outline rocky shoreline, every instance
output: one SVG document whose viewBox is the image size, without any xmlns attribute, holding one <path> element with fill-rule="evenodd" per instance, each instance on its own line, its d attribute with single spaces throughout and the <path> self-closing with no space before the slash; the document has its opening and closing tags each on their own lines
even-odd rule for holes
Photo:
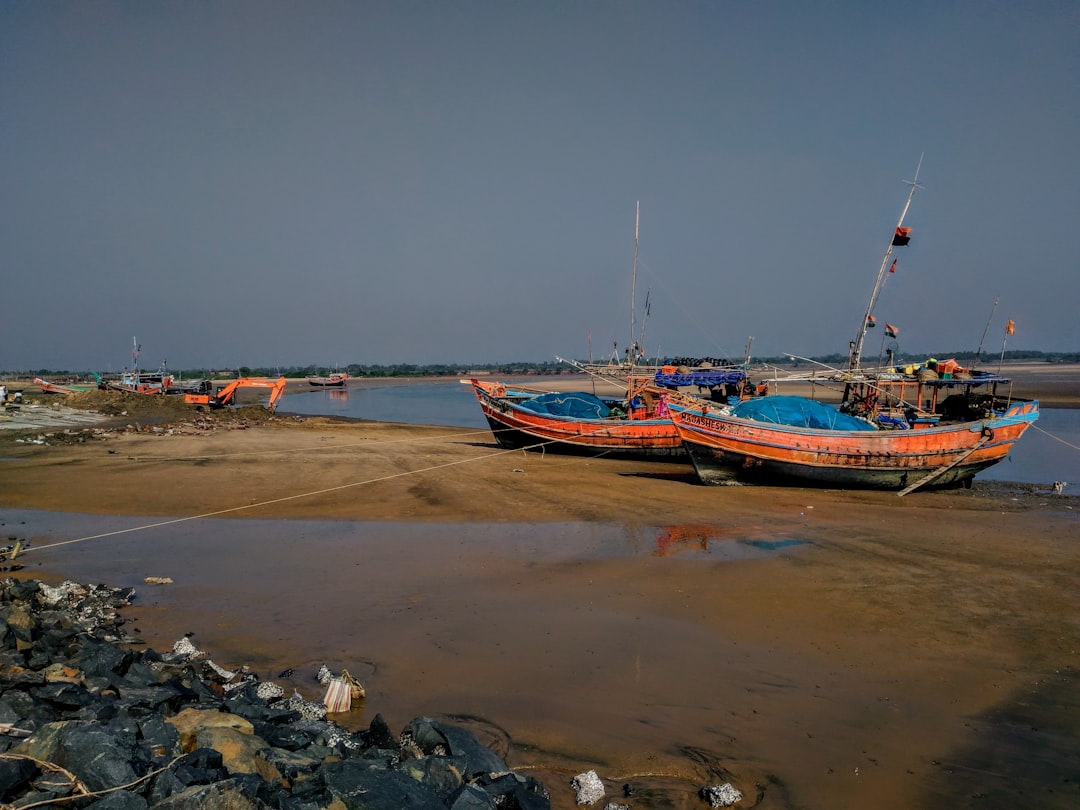
<svg viewBox="0 0 1080 810">
<path fill-rule="evenodd" d="M 62 804 L 82 808 L 138 810 L 145 808 L 348 808 L 424 808 L 538 810 L 551 807 L 545 787 L 533 778 L 510 771 L 502 760 L 466 730 L 426 717 L 415 718 L 396 736 L 378 714 L 366 730 L 354 734 L 326 719 L 326 708 L 245 672 L 226 672 L 183 638 L 169 653 L 133 649 L 118 611 L 132 602 L 134 590 L 9 578 L 0 582 L 0 616 L 3 620 L 0 656 L 0 802 L 7 808 Z"/>
</svg>

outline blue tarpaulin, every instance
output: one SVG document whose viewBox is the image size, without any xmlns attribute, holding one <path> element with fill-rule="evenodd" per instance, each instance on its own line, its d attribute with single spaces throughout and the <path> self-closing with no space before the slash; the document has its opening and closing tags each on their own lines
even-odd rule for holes
<svg viewBox="0 0 1080 810">
<path fill-rule="evenodd" d="M 571 393 L 550 393 L 537 396 L 517 403 L 520 408 L 541 414 L 587 419 L 603 419 L 608 417 L 610 413 L 610 407 L 597 397 L 585 392 L 573 392 Z"/>
<path fill-rule="evenodd" d="M 877 428 L 863 420 L 841 413 L 837 409 L 813 400 L 792 396 L 770 396 L 746 400 L 733 407 L 732 415 L 741 418 L 783 425 L 831 430 L 875 431 Z"/>
<path fill-rule="evenodd" d="M 669 373 L 657 372 L 654 377 L 654 381 L 658 385 L 670 388 L 687 387 L 691 386 L 710 387 L 721 385 L 741 383 L 747 376 L 743 370 L 696 370 L 681 374 L 677 372 Z"/>
</svg>

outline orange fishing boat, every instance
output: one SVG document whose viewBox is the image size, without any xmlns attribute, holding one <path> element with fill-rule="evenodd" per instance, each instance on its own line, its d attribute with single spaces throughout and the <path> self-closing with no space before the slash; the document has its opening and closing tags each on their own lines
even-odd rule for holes
<svg viewBox="0 0 1080 810">
<path fill-rule="evenodd" d="M 639 364 L 645 356 L 642 347 L 644 327 L 637 334 L 635 305 L 640 209 L 638 204 L 635 217 L 634 260 L 631 285 L 630 342 L 621 361 L 616 346 L 609 364 L 587 364 L 556 358 L 625 392 L 617 397 L 599 397 L 587 391 L 558 392 L 512 389 L 500 382 L 461 380 L 471 385 L 498 445 L 507 448 L 660 460 L 673 459 L 684 461 L 686 456 L 681 439 L 667 413 L 666 400 L 669 392 L 692 386 L 710 390 L 714 396 L 727 397 L 728 389 L 741 392 L 746 381 L 745 371 L 725 364 L 718 369 L 711 361 L 696 368 L 670 365 L 651 367 Z"/>
<path fill-rule="evenodd" d="M 717 392 L 718 397 L 743 390 L 745 371 L 733 368 L 686 370 L 681 373 L 675 367 L 665 367 L 646 377 L 643 369 L 625 378 L 626 396 L 600 397 L 586 391 L 548 392 L 509 387 L 501 382 L 469 380 L 497 443 L 504 448 L 523 449 L 632 458 L 686 460 L 683 444 L 667 412 L 666 402 L 669 393 L 692 386 Z"/>
<path fill-rule="evenodd" d="M 882 264 L 857 338 L 850 343 L 849 367 L 830 378 L 844 389 L 838 408 L 800 397 L 771 396 L 727 406 L 677 394 L 667 398 L 669 414 L 701 481 L 706 484 L 789 482 L 847 488 L 895 489 L 902 495 L 921 487 L 969 485 L 977 473 L 1002 460 L 1039 414 L 1039 401 L 1012 398 L 1010 381 L 996 374 L 960 368 L 954 361 L 929 367 L 862 370 L 860 360 L 867 329 L 874 326 L 873 310 L 886 276 L 893 247 L 909 244 L 911 231 L 903 223 L 917 185 L 918 170 Z"/>
</svg>

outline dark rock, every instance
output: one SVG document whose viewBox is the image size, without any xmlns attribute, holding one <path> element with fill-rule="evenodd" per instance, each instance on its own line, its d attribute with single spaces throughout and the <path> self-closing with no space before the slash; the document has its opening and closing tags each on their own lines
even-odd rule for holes
<svg viewBox="0 0 1080 810">
<path fill-rule="evenodd" d="M 176 727 L 164 721 L 163 717 L 157 714 L 138 719 L 139 736 L 153 757 L 172 757 L 180 754 L 180 738 Z"/>
<path fill-rule="evenodd" d="M 378 713 L 364 732 L 353 733 L 327 720 L 320 703 L 306 701 L 297 693 L 287 699 L 275 684 L 259 682 L 245 667 L 232 674 L 212 664 L 203 652 L 180 645 L 164 655 L 149 649 L 131 650 L 117 641 L 123 620 L 114 613 L 133 597 L 132 591 L 64 583 L 59 586 L 3 580 L 0 589 L 0 721 L 30 736 L 0 735 L 0 782 L 0 801 L 9 809 L 37 803 L 58 804 L 77 792 L 68 774 L 35 765 L 35 760 L 64 768 L 99 796 L 77 801 L 78 807 L 102 810 L 145 810 L 149 807 L 200 810 L 284 810 L 436 808 L 458 810 L 550 810 L 547 794 L 537 780 L 509 772 L 501 759 L 466 730 L 428 718 L 416 718 L 397 736 Z"/>
<path fill-rule="evenodd" d="M 89 705 L 94 702 L 94 698 L 86 689 L 75 684 L 63 682 L 56 682 L 32 689 L 30 694 L 37 700 L 51 704 L 58 712 L 73 711 Z"/>
<path fill-rule="evenodd" d="M 3 693 L 2 703 L 7 707 L 19 718 L 18 723 L 20 728 L 34 730 L 39 726 L 55 720 L 55 713 L 41 704 L 36 703 L 28 692 L 15 689 L 9 689 Z"/>
<path fill-rule="evenodd" d="M 125 675 L 134 657 L 133 653 L 120 649 L 114 645 L 88 636 L 71 658 L 77 668 L 89 676 L 96 676 Z"/>
<path fill-rule="evenodd" d="M 464 757 L 466 761 L 464 777 L 468 778 L 481 774 L 506 771 L 507 767 L 497 755 L 483 745 L 471 734 L 466 730 L 447 725 L 428 717 L 421 717 L 411 721 L 403 732 L 403 736 L 409 738 L 426 754 L 451 754 Z"/>
<path fill-rule="evenodd" d="M 113 725 L 105 727 L 73 725 L 64 730 L 59 739 L 56 762 L 76 775 L 92 792 L 107 789 L 132 782 L 146 771 L 145 763 L 139 755 L 133 736 Z"/>
<path fill-rule="evenodd" d="M 95 802 L 84 806 L 84 810 L 146 810 L 148 804 L 145 798 L 138 794 L 127 790 L 113 791 Z"/>
<path fill-rule="evenodd" d="M 550 810 L 550 800 L 545 787 L 537 779 L 509 772 L 505 772 L 480 778 L 477 783 L 494 801 L 501 810 Z"/>
<path fill-rule="evenodd" d="M 362 808 L 366 810 L 400 810 L 405 807 L 414 810 L 445 810 L 446 806 L 435 793 L 408 776 L 397 771 L 373 769 L 356 760 L 327 763 L 322 770 L 322 778 L 331 797 L 339 800 L 348 808 Z"/>
<path fill-rule="evenodd" d="M 0 620 L 17 642 L 32 643 L 40 636 L 41 629 L 40 624 L 32 614 L 30 608 L 25 605 L 10 605 L 0 609 Z"/>
<path fill-rule="evenodd" d="M 33 788 L 40 792 L 50 794 L 55 797 L 68 796 L 75 790 L 76 782 L 72 777 L 60 772 L 48 771 L 33 780 Z"/>
<path fill-rule="evenodd" d="M 382 715 L 377 713 L 372 720 L 367 731 L 362 736 L 366 745 L 378 748 L 383 748 L 387 749 L 396 747 L 397 743 L 396 739 Z"/>
<path fill-rule="evenodd" d="M 293 783 L 299 779 L 306 779 L 314 776 L 318 768 L 322 763 L 322 759 L 305 752 L 288 751 L 278 748 L 269 748 L 260 753 L 269 765 L 273 766 L 287 782 Z"/>
<path fill-rule="evenodd" d="M 156 805 L 165 799 L 190 787 L 180 780 L 172 768 L 159 772 L 149 780 L 149 789 L 144 793 L 149 805 Z"/>
<path fill-rule="evenodd" d="M 450 796 L 447 802 L 447 807 L 451 810 L 494 810 L 498 807 L 492 797 L 485 791 L 473 785 L 463 785 L 458 791 Z"/>
<path fill-rule="evenodd" d="M 463 784 L 463 774 L 467 767 L 467 761 L 465 757 L 426 756 L 422 758 L 407 760 L 400 765 L 401 771 L 419 782 L 444 800 L 457 791 Z"/>
<path fill-rule="evenodd" d="M 21 789 L 28 784 L 38 769 L 31 760 L 23 758 L 0 758 L 0 801 L 6 802 Z"/>
<path fill-rule="evenodd" d="M 195 785 L 172 795 L 154 805 L 155 810 L 264 810 L 266 805 L 247 792 L 242 784 L 238 784 L 233 780 L 223 780 L 219 782 Z"/>
<path fill-rule="evenodd" d="M 0 688 L 5 689 L 12 686 L 30 686 L 43 684 L 45 680 L 43 675 L 39 672 L 28 669 L 22 665 L 16 665 L 0 662 Z"/>
</svg>

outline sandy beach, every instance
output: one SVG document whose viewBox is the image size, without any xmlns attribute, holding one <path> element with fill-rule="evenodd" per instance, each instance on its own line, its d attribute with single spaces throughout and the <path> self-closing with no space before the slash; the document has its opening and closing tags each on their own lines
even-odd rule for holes
<svg viewBox="0 0 1080 810">
<path fill-rule="evenodd" d="M 103 578 L 141 586 L 132 617 L 146 643 L 164 649 L 186 632 L 222 666 L 249 664 L 267 679 L 293 667 L 288 684 L 314 698 L 310 675 L 323 660 L 359 675 L 369 691 L 365 705 L 340 721 L 363 727 L 377 711 L 396 729 L 418 714 L 455 718 L 486 734 L 511 767 L 530 771 L 549 785 L 553 808 L 574 807 L 569 778 L 595 768 L 616 800 L 624 783 L 636 785 L 631 807 L 699 807 L 698 786 L 730 781 L 748 796 L 740 806 L 768 808 L 1073 807 L 1080 799 L 1075 740 L 1080 737 L 1079 502 L 1043 488 L 979 483 L 969 490 L 896 493 L 697 485 L 690 466 L 501 451 L 488 431 L 280 416 L 265 418 L 245 409 L 208 429 L 171 428 L 166 416 L 144 417 L 159 430 L 118 431 L 84 441 L 29 446 L 0 435 L 0 512 L 5 536 L 30 537 L 18 576 Z M 1080 374 L 1057 371 L 1024 381 L 1044 403 L 1076 404 Z M 84 524 L 50 520 L 49 513 L 84 513 Z M 170 587 L 140 585 L 150 575 L 170 575 Z"/>
</svg>

